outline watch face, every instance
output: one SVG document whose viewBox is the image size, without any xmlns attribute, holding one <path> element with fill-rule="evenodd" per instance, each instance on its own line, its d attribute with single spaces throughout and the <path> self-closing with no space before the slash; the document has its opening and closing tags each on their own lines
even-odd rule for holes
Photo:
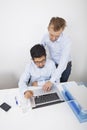
<svg viewBox="0 0 87 130">
<path fill-rule="evenodd" d="M 5 111 L 8 111 L 11 107 L 11 106 L 4 102 L 4 103 L 1 104 L 0 107 L 1 108 Z"/>
</svg>

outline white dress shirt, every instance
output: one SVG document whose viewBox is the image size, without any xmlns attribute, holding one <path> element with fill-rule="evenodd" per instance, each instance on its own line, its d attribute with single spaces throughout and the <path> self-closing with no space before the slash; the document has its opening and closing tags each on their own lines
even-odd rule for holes
<svg viewBox="0 0 87 130">
<path fill-rule="evenodd" d="M 27 65 L 24 72 L 20 78 L 18 85 L 19 85 L 19 88 L 22 94 L 27 90 L 29 90 L 29 87 L 28 86 L 30 85 L 31 87 L 32 82 L 37 81 L 39 86 L 42 86 L 46 81 L 50 80 L 51 76 L 54 72 L 56 68 L 54 62 L 52 60 L 48 59 L 47 59 L 44 67 L 42 68 L 38 68 L 34 62 L 32 60 L 31 63 Z M 29 85 L 28 84 L 30 78 L 30 82 Z"/>
<path fill-rule="evenodd" d="M 46 34 L 43 38 L 41 42 L 42 45 L 48 49 L 50 56 L 50 58 L 56 63 L 54 64 L 58 64 L 58 66 L 55 72 L 50 80 L 52 81 L 50 82 L 60 81 L 61 76 L 64 70 L 66 69 L 67 65 L 68 62 L 71 61 L 71 53 L 70 55 L 71 51 L 71 42 L 70 38 L 63 33 L 62 33 L 58 39 L 56 41 L 52 42 L 49 38 L 49 34 Z"/>
</svg>

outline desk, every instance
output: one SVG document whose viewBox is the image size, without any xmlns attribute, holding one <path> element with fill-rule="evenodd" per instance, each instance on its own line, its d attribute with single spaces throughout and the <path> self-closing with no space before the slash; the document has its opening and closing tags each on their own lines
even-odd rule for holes
<svg viewBox="0 0 87 130">
<path fill-rule="evenodd" d="M 18 95 L 19 91 L 19 89 L 17 88 L 13 89 L 8 89 L 0 90 L 0 104 L 4 101 L 8 102 L 12 107 L 8 112 L 4 112 L 4 111 L 0 109 L 0 130 L 7 130 L 5 129 L 14 130 L 28 130 L 26 129 L 35 130 L 87 130 L 87 122 L 83 123 L 80 123 L 67 103 L 65 102 L 58 104 L 48 106 L 36 109 L 29 109 L 29 111 L 25 113 L 22 113 L 21 108 L 15 104 L 15 100 L 14 99 L 15 95 Z"/>
</svg>

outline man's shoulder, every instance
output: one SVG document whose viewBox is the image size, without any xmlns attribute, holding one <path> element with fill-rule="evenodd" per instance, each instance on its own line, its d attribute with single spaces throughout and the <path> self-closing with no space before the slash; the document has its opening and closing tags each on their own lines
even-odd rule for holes
<svg viewBox="0 0 87 130">
<path fill-rule="evenodd" d="M 41 43 L 45 42 L 43 41 L 48 41 L 49 37 L 48 33 L 45 33 L 42 39 Z"/>
<path fill-rule="evenodd" d="M 62 36 L 64 40 L 70 40 L 70 38 L 71 40 L 70 35 L 63 33 Z"/>
<path fill-rule="evenodd" d="M 71 39 L 69 35 L 64 33 L 62 33 L 59 40 L 61 44 L 59 44 L 63 47 L 67 45 L 71 45 L 72 41 L 71 43 Z"/>
<path fill-rule="evenodd" d="M 54 60 L 48 59 L 46 60 L 48 65 L 54 65 L 56 64 L 52 61 Z"/>
<path fill-rule="evenodd" d="M 26 64 L 26 68 L 29 68 L 27 69 L 32 68 L 33 68 L 34 64 L 32 60 L 30 60 L 30 62 Z"/>
</svg>

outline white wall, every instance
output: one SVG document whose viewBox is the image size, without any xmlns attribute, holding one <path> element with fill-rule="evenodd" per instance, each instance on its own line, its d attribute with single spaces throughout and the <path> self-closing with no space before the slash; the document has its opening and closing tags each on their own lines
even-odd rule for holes
<svg viewBox="0 0 87 130">
<path fill-rule="evenodd" d="M 29 50 L 33 44 L 40 43 L 42 37 L 47 30 L 47 28 L 50 18 L 54 16 L 57 16 L 65 18 L 67 22 L 67 27 L 65 31 L 69 34 L 72 40 L 73 45 L 72 46 L 72 58 L 73 62 L 72 73 L 70 77 L 70 80 L 83 81 L 87 81 L 87 71 L 86 67 L 87 63 L 87 53 L 86 49 L 87 45 L 86 44 L 87 40 L 86 37 L 87 31 L 86 26 L 87 22 L 87 18 L 86 14 L 87 10 L 86 8 L 87 2 L 86 0 L 0 0 L 0 88 L 4 88 L 17 87 L 17 84 L 20 76 L 24 70 L 26 63 L 29 62 L 30 57 Z"/>
</svg>

